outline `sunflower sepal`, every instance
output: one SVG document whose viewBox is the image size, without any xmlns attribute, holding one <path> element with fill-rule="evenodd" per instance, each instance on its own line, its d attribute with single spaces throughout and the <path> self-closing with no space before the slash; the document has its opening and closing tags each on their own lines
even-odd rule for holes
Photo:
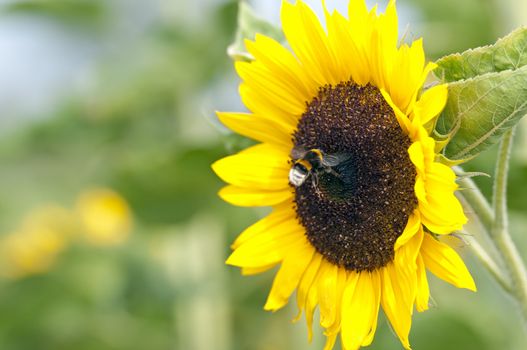
<svg viewBox="0 0 527 350">
<path fill-rule="evenodd" d="M 424 124 L 423 126 L 429 134 L 433 133 L 435 129 L 439 116 L 437 116 L 437 117 L 430 121 Z"/>
<path fill-rule="evenodd" d="M 484 172 L 467 172 L 463 171 L 460 167 L 454 167 L 453 169 L 455 173 L 458 180 L 468 178 L 480 176 L 482 176 L 490 178 L 493 177 L 489 174 Z"/>
<path fill-rule="evenodd" d="M 444 134 L 437 130 L 437 124 L 438 116 L 435 121 L 432 129 L 430 134 L 432 138 L 436 141 L 435 148 L 435 153 L 440 153 L 448 144 L 452 138 L 456 133 L 459 129 L 461 124 L 459 118 L 456 122 L 448 132 Z M 427 125 L 424 126 L 428 131 Z"/>
<path fill-rule="evenodd" d="M 450 159 L 446 156 L 442 154 L 437 154 L 436 157 L 436 162 L 442 163 L 443 164 L 449 167 L 457 166 L 471 159 L 472 158 L 456 160 Z"/>
<path fill-rule="evenodd" d="M 434 133 L 433 136 L 433 137 L 435 141 L 435 145 L 434 150 L 436 153 L 440 153 L 447 145 L 450 140 L 450 136 L 448 136 L 440 135 L 438 138 L 438 134 Z"/>
</svg>

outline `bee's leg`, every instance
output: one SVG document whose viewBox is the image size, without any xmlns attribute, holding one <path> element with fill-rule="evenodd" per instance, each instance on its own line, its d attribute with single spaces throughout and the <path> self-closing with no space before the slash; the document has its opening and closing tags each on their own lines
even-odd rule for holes
<svg viewBox="0 0 527 350">
<path fill-rule="evenodd" d="M 340 178 L 341 176 L 342 175 L 331 168 L 327 168 L 327 170 L 326 171 L 331 174 L 335 176 Z"/>
<path fill-rule="evenodd" d="M 335 170 L 331 169 L 330 173 L 336 176 L 336 177 L 340 177 L 341 176 L 339 172 L 338 174 Z"/>
<path fill-rule="evenodd" d="M 322 194 L 319 188 L 318 183 L 318 178 L 315 174 L 311 174 L 313 189 L 314 187 L 315 192 L 317 195 L 321 195 Z"/>
<path fill-rule="evenodd" d="M 312 186 L 315 188 L 317 188 L 318 182 L 316 176 L 315 177 L 312 173 L 311 175 L 310 178 L 311 176 Z"/>
</svg>

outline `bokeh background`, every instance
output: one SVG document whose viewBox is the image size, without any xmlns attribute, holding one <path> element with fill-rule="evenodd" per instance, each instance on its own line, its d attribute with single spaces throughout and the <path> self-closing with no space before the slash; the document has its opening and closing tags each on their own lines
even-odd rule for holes
<svg viewBox="0 0 527 350">
<path fill-rule="evenodd" d="M 296 312 L 293 306 L 272 314 L 262 310 L 274 272 L 243 278 L 237 269 L 223 265 L 234 237 L 267 211 L 230 207 L 215 196 L 222 183 L 210 171 L 211 162 L 250 143 L 230 133 L 216 121 L 214 110 L 244 110 L 237 95 L 238 80 L 225 51 L 236 30 L 237 0 L 0 0 L 0 349 L 7 350 L 140 350 L 321 349 L 324 340 L 319 329 L 312 344 L 308 346 L 305 325 L 290 323 Z M 462 243 L 457 243 L 480 287 L 477 294 L 459 290 L 431 277 L 434 306 L 429 312 L 415 315 L 411 339 L 414 349 L 527 349 L 527 340 L 513 302 L 503 294 Z M 523 0 L 398 0 L 401 28 L 408 39 L 422 36 L 431 61 L 445 54 L 491 43 L 521 24 L 527 24 L 527 2 Z M 513 234 L 522 251 L 527 252 L 527 123 L 519 128 L 511 171 L 510 202 Z M 382 315 L 373 349 L 401 348 Z M 249 3 L 265 18 L 278 24 L 280 0 L 254 0 Z M 468 169 L 492 173 L 495 147 L 468 165 Z M 483 177 L 476 179 L 489 195 L 491 180 Z M 327 0 L 329 7 L 345 8 L 345 1 Z M 320 12 L 319 0 L 308 0 Z"/>
</svg>

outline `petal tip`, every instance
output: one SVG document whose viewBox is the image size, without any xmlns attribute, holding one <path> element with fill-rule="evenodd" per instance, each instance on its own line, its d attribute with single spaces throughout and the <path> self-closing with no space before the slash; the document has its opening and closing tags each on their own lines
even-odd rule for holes
<svg viewBox="0 0 527 350">
<path fill-rule="evenodd" d="M 475 282 L 471 276 L 470 275 L 470 280 L 467 281 L 467 285 L 464 288 L 468 290 L 473 292 L 477 292 L 477 288 Z"/>
<path fill-rule="evenodd" d="M 236 260 L 238 260 L 234 257 L 234 253 L 232 254 L 226 259 L 225 264 L 228 265 L 233 266 L 237 266 Z"/>
<path fill-rule="evenodd" d="M 283 303 L 279 303 L 275 300 L 273 300 L 270 298 L 268 298 L 263 308 L 266 311 L 275 312 L 284 306 Z"/>
</svg>

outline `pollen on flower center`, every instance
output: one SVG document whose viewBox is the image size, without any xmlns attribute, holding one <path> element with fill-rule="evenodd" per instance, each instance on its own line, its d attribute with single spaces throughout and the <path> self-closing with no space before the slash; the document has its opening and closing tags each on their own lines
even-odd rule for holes
<svg viewBox="0 0 527 350">
<path fill-rule="evenodd" d="M 331 262 L 350 270 L 360 271 L 380 268 L 393 260 L 395 240 L 402 234 L 407 222 L 417 203 L 414 191 L 416 172 L 407 152 L 412 142 L 399 126 L 393 111 L 377 88 L 371 85 L 360 86 L 352 82 L 345 82 L 334 86 L 328 85 L 320 88 L 317 96 L 307 104 L 306 112 L 302 116 L 293 137 L 294 145 L 305 149 L 318 149 L 327 155 L 344 153 L 349 156 L 348 165 L 333 172 L 312 173 L 310 179 L 294 189 L 297 218 L 305 228 L 308 239 L 318 252 Z"/>
</svg>

